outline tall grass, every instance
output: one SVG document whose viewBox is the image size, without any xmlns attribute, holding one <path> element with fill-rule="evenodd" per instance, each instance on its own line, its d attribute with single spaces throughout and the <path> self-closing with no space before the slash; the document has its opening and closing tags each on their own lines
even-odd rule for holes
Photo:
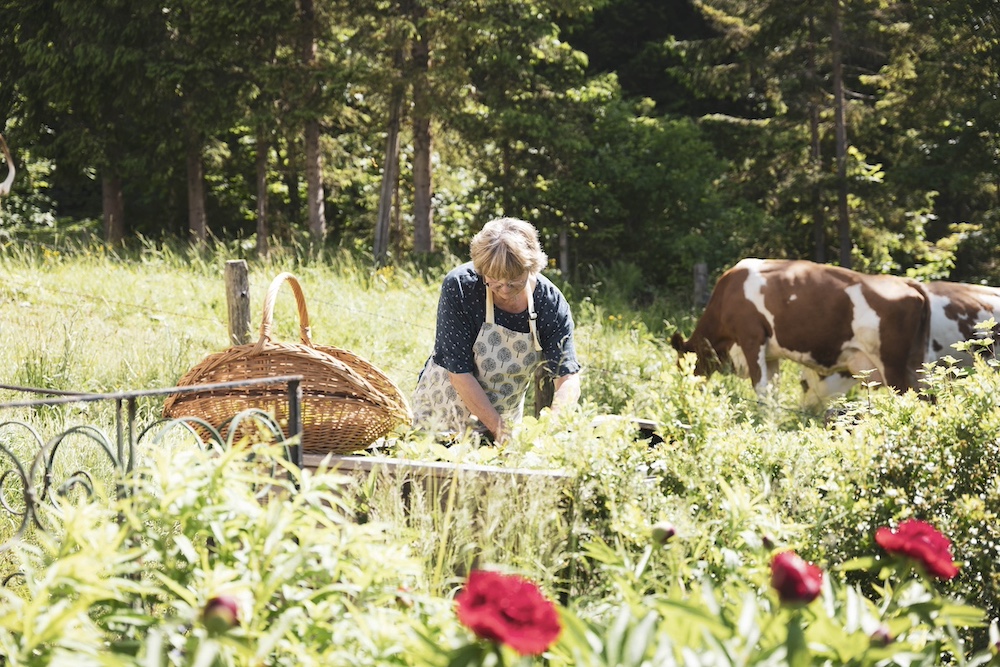
<svg viewBox="0 0 1000 667">
<path fill-rule="evenodd" d="M 431 595 L 448 595 L 472 567 L 491 566 L 523 572 L 572 603 L 580 615 L 600 620 L 635 593 L 622 585 L 623 571 L 639 572 L 646 561 L 670 571 L 662 580 L 636 576 L 635 585 L 654 595 L 766 578 L 766 555 L 773 546 L 791 547 L 828 568 L 873 551 L 873 529 L 912 516 L 929 520 L 951 534 L 964 572 L 942 588 L 1000 610 L 995 518 L 1000 512 L 1000 457 L 996 457 L 999 378 L 984 366 L 971 372 L 928 372 L 926 387 L 934 402 L 883 391 L 864 391 L 839 404 L 840 419 L 799 411 L 797 374 L 787 366 L 769 396 L 757 398 L 747 381 L 729 376 L 697 377 L 664 341 L 674 326 L 690 328 L 693 313 L 661 301 L 642 311 L 631 308 L 621 294 L 591 286 L 567 286 L 577 325 L 577 350 L 583 364 L 583 399 L 576 410 L 528 418 L 505 447 L 442 446 L 428 437 L 400 430 L 387 453 L 399 458 L 560 471 L 567 479 L 528 483 L 512 477 L 452 479 L 438 494 L 413 477 L 371 477 L 357 481 L 350 494 L 354 517 L 382 527 L 423 568 L 413 583 Z M 223 274 L 226 261 L 241 256 L 239 246 L 215 247 L 198 252 L 148 244 L 124 255 L 94 245 L 73 248 L 7 247 L 0 255 L 0 384 L 101 392 L 170 387 L 193 365 L 228 346 Z M 448 266 L 372 268 L 370 261 L 345 253 L 295 253 L 276 250 L 268 260 L 250 260 L 251 316 L 258 326 L 263 295 L 275 274 L 291 270 L 304 288 L 314 342 L 347 348 L 375 363 L 408 395 L 432 346 L 439 281 Z M 110 414 L 96 408 L 13 413 L 51 430 L 77 421 L 110 420 Z M 298 340 L 299 322 L 290 289 L 284 288 L 276 302 L 273 335 L 281 340 Z M 669 555 L 645 555 L 651 523 L 664 520 L 677 527 Z M 629 415 L 657 420 L 660 445 L 639 439 Z M 154 399 L 143 405 L 140 419 L 153 421 L 162 405 Z M 13 392 L 0 392 L 0 401 L 23 397 Z"/>
</svg>

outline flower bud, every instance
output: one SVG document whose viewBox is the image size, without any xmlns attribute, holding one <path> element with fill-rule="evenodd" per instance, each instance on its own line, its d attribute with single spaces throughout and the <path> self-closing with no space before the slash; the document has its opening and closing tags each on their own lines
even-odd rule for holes
<svg viewBox="0 0 1000 667">
<path fill-rule="evenodd" d="M 651 529 L 651 538 L 654 544 L 662 547 L 676 535 L 676 530 L 672 523 L 661 521 L 653 525 Z"/>
<path fill-rule="evenodd" d="M 778 593 L 781 603 L 790 607 L 800 607 L 809 604 L 820 595 L 823 575 L 821 569 L 805 561 L 793 551 L 786 551 L 773 556 L 771 563 L 771 584 Z"/>
<path fill-rule="evenodd" d="M 893 639 L 890 630 L 886 624 L 881 624 L 870 636 L 871 643 L 876 646 L 884 647 L 892 643 Z"/>
<path fill-rule="evenodd" d="M 202 620 L 207 630 L 212 634 L 221 634 L 240 624 L 239 619 L 237 602 L 232 596 L 216 596 L 207 601 L 202 613 Z"/>
<path fill-rule="evenodd" d="M 414 601 L 410 589 L 405 586 L 399 586 L 396 593 L 395 598 L 396 604 L 400 607 L 408 609 L 414 607 Z"/>
</svg>

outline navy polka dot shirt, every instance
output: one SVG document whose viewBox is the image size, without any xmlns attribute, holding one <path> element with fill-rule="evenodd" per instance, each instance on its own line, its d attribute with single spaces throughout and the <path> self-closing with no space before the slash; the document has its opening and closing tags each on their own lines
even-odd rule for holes
<svg viewBox="0 0 1000 667">
<path fill-rule="evenodd" d="M 473 345 L 486 317 L 486 286 L 484 281 L 475 271 L 471 261 L 452 270 L 444 279 L 438 306 L 435 345 L 433 358 L 436 363 L 452 373 L 475 373 Z M 533 295 L 537 318 L 536 322 L 538 338 L 549 369 L 557 377 L 572 374 L 581 370 L 575 352 L 573 338 L 574 324 L 568 303 L 558 288 L 542 275 L 538 275 Z M 511 330 L 526 333 L 530 331 L 527 310 L 513 315 L 494 306 L 494 323 Z"/>
</svg>

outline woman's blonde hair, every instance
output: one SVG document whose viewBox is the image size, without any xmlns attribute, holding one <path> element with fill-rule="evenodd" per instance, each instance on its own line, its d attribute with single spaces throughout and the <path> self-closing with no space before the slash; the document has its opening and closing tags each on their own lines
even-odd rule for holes
<svg viewBox="0 0 1000 667">
<path fill-rule="evenodd" d="M 470 245 L 471 258 L 476 272 L 481 276 L 504 280 L 518 279 L 528 273 L 538 273 L 547 265 L 547 257 L 541 248 L 537 231 L 530 223 L 516 218 L 501 218 L 490 221 L 473 238 Z"/>
</svg>

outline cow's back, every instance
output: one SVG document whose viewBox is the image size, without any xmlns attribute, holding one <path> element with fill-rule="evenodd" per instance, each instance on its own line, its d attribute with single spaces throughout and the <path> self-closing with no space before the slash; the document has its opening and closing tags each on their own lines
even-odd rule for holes
<svg viewBox="0 0 1000 667">
<path fill-rule="evenodd" d="M 917 282 L 892 276 L 863 274 L 840 267 L 823 265 L 803 260 L 761 260 L 758 269 L 767 287 L 756 296 L 773 327 L 772 356 L 792 359 L 824 373 L 845 370 L 855 371 L 861 366 L 876 368 L 885 374 L 885 382 L 901 390 L 914 386 L 926 343 L 928 313 L 926 296 Z"/>
</svg>

